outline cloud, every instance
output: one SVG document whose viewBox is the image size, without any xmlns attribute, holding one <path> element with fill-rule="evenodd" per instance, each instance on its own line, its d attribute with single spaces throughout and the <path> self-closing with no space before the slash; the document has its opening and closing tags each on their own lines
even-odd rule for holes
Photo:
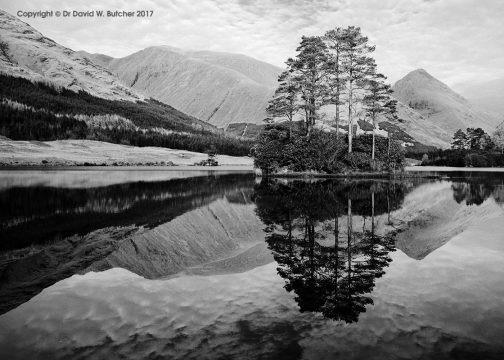
<svg viewBox="0 0 504 360">
<path fill-rule="evenodd" d="M 28 0 L 0 0 L 0 7 L 14 14 L 19 10 L 154 10 L 154 17 L 141 19 L 101 18 L 56 18 L 24 20 L 49 37 L 73 49 L 107 54 L 116 57 L 121 57 L 153 45 L 169 45 L 182 48 L 221 51 L 240 53 L 281 66 L 288 57 L 295 55 L 295 49 L 302 35 L 317 35 L 337 26 L 359 25 L 377 48 L 375 56 L 382 71 L 393 81 L 418 68 L 424 68 L 435 76 L 451 85 L 465 81 L 488 80 L 504 76 L 504 45 L 502 40 L 504 36 L 504 1 L 454 0 L 431 1 L 423 0 L 385 0 L 379 1 L 351 0 L 197 0 L 132 0 L 89 0 L 84 3 L 79 0 L 42 0 L 35 2 Z"/>
</svg>

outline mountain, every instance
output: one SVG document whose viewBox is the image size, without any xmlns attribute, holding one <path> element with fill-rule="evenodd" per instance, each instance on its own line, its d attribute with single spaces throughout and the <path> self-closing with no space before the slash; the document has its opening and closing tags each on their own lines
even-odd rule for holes
<svg viewBox="0 0 504 360">
<path fill-rule="evenodd" d="M 118 76 L 123 82 L 131 87 L 200 119 L 221 128 L 234 135 L 252 137 L 260 131 L 265 114 L 265 108 L 277 85 L 277 78 L 282 69 L 243 55 L 217 52 L 184 50 L 168 46 L 159 46 L 148 48 L 121 59 L 114 59 L 104 55 L 79 52 L 84 56 L 105 67 Z M 409 106 L 411 99 L 402 94 L 399 88 L 401 81 L 397 85 L 399 121 L 380 122 L 378 132 L 386 134 L 385 130 L 393 131 L 397 138 L 413 147 L 426 149 L 424 145 L 444 148 L 449 147 L 455 125 L 445 124 L 443 119 L 431 119 L 431 114 Z M 326 119 L 331 119 L 333 111 L 329 106 L 323 109 Z M 359 133 L 366 131 L 365 122 L 360 121 Z M 475 117 L 480 115 L 474 112 L 463 110 L 464 114 Z M 422 84 L 420 80 L 414 86 Z M 486 129 L 493 128 L 490 124 Z M 464 106 L 470 108 L 468 104 Z"/>
<path fill-rule="evenodd" d="M 55 99 L 44 93 L 41 98 L 40 87 L 32 92 L 32 98 L 26 100 L 26 89 L 16 92 L 17 98 L 3 96 L 2 101 L 11 100 L 6 106 L 15 107 L 18 113 L 21 108 L 26 112 L 18 116 L 25 117 L 27 111 L 50 111 L 55 119 L 70 112 L 73 119 L 80 118 L 89 126 L 111 122 L 110 118 L 96 120 L 94 113 L 101 117 L 110 115 L 119 116 L 113 122 L 129 129 L 132 134 L 137 130 L 161 132 L 165 137 L 176 132 L 177 136 L 204 135 L 201 131 L 206 130 L 216 133 L 216 128 L 223 128 L 230 134 L 242 137 L 254 137 L 262 129 L 266 106 L 276 87 L 280 68 L 243 55 L 218 52 L 184 50 L 168 46 L 150 47 L 123 58 L 116 59 L 106 55 L 77 52 L 64 47 L 45 37 L 27 24 L 4 12 L 0 12 L 0 26 L 2 33 L 0 40 L 0 73 L 54 86 L 75 91 L 82 90 L 95 97 L 114 101 L 129 100 L 131 105 L 115 103 L 104 106 L 101 101 L 92 98 L 85 101 L 99 104 L 88 109 L 79 102 L 79 109 L 85 109 L 81 115 L 74 105 L 62 112 L 59 105 L 53 106 Z M 503 120 L 498 117 L 484 112 L 423 70 L 415 70 L 394 84 L 395 96 L 398 100 L 399 121 L 379 121 L 378 133 L 384 135 L 388 131 L 408 146 L 424 152 L 425 145 L 445 148 L 449 146 L 453 133 L 460 128 L 481 127 L 489 133 Z M 138 141 L 130 134 L 128 138 L 132 145 L 144 144 L 164 146 L 204 152 L 207 145 L 189 148 L 190 141 Z M 358 134 L 369 130 L 369 125 L 360 114 Z M 98 140 L 117 142 L 119 134 L 99 135 Z M 66 94 L 65 106 L 81 100 Z M 332 123 L 330 109 L 322 122 Z M 19 134 L 13 136 L 14 128 L 7 136 L 13 139 L 21 139 Z M 158 101 L 146 101 L 141 93 Z M 133 105 L 142 99 L 145 105 Z M 35 140 L 55 140 L 47 137 Z M 88 130 L 86 137 L 94 137 Z M 16 84 L 23 88 L 27 84 Z M 72 129 L 73 137 L 77 131 Z"/>
<path fill-rule="evenodd" d="M 10 14 L 0 10 L 0 135 L 15 140 L 33 140 L 46 141 L 68 139 L 86 139 L 144 147 L 151 146 L 202 152 L 214 147 L 220 154 L 233 155 L 248 155 L 251 144 L 226 135 L 214 126 L 182 112 L 164 103 L 148 98 L 124 84 L 113 73 L 79 53 L 58 44 Z M 104 64 L 113 58 L 96 55 L 96 62 Z"/>
<path fill-rule="evenodd" d="M 230 123 L 246 123 L 261 124 L 266 116 L 265 109 L 277 85 L 277 77 L 283 69 L 243 55 L 219 52 L 184 50 L 168 46 L 150 47 L 121 59 L 112 59 L 100 54 L 80 53 L 95 62 L 106 67 L 126 84 L 135 89 L 172 106 L 183 112 L 221 128 L 227 128 Z"/>
<path fill-rule="evenodd" d="M 454 86 L 455 89 L 472 103 L 488 111 L 499 113 L 501 115 L 501 119 L 504 120 L 504 78 L 503 78 L 490 81 L 474 83 L 461 83 Z"/>
<path fill-rule="evenodd" d="M 395 97 L 404 104 L 414 110 L 424 118 L 424 125 L 427 127 L 435 126 L 445 131 L 446 133 L 443 138 L 451 137 L 458 129 L 465 129 L 469 127 L 480 127 L 486 131 L 491 133 L 502 120 L 496 116 L 482 111 L 473 105 L 463 97 L 455 92 L 445 84 L 435 78 L 422 69 L 418 69 L 409 73 L 403 78 L 396 82 L 393 87 Z"/>
<path fill-rule="evenodd" d="M 32 27 L 6 12 L 0 9 L 0 73 L 42 82 L 76 91 L 82 90 L 92 95 L 106 99 L 136 101 L 144 99 L 143 95 L 122 84 L 114 75 L 104 68 L 95 64 L 88 59 L 44 36 Z"/>
</svg>

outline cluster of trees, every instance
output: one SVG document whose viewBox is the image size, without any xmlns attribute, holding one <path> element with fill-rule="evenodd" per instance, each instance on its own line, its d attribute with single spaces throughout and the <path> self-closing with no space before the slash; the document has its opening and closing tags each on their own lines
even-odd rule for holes
<svg viewBox="0 0 504 360">
<path fill-rule="evenodd" d="M 337 133 L 324 131 L 319 129 L 313 129 L 309 137 L 305 136 L 307 130 L 297 122 L 293 126 L 282 123 L 268 125 L 265 130 L 258 137 L 252 151 L 255 166 L 261 169 L 264 175 L 277 173 L 279 169 L 286 169 L 293 172 L 303 172 L 312 171 L 329 174 L 341 173 L 351 170 L 386 170 L 390 171 L 403 167 L 405 162 L 404 151 L 400 143 L 384 137 L 368 135 L 362 135 L 355 138 L 352 153 L 348 153 L 348 142 L 344 139 L 339 139 Z M 370 155 L 374 153 L 374 160 Z"/>
<path fill-rule="evenodd" d="M 368 44 L 368 38 L 362 35 L 360 28 L 351 26 L 347 28 L 337 28 L 327 32 L 322 36 L 303 36 L 295 58 L 289 58 L 286 63 L 287 69 L 278 77 L 279 85 L 267 109 L 268 117 L 265 121 L 272 123 L 284 120 L 288 125 L 288 136 L 291 140 L 286 146 L 301 141 L 298 137 L 304 137 L 310 145 L 308 151 L 320 151 L 321 144 L 317 142 L 333 136 L 323 136 L 316 132 L 315 122 L 322 118 L 321 108 L 334 106 L 335 111 L 334 122 L 335 134 L 333 142 L 328 148 L 322 146 L 324 154 L 328 152 L 334 157 L 334 149 L 346 148 L 346 153 L 351 154 L 355 151 L 356 133 L 355 123 L 363 116 L 370 124 L 372 132 L 372 140 L 367 167 L 377 168 L 376 159 L 379 149 L 375 146 L 377 137 L 375 133 L 378 118 L 383 117 L 393 119 L 397 118 L 396 111 L 397 101 L 391 97 L 392 89 L 385 82 L 385 76 L 377 72 L 377 66 L 371 55 L 375 48 Z M 259 155 L 263 152 L 264 139 L 259 139 L 255 154 Z M 340 129 L 345 129 L 347 133 L 346 140 L 340 138 Z M 297 118 L 302 118 L 302 132 L 296 122 Z M 265 129 L 266 133 L 270 131 L 276 132 L 277 128 L 273 126 Z M 347 122 L 346 127 L 341 125 L 343 112 Z M 267 138 L 273 135 L 263 133 L 260 137 Z M 264 159 L 260 159 L 256 165 L 262 164 Z M 280 147 L 277 151 L 284 151 Z"/>
<path fill-rule="evenodd" d="M 215 149 L 218 153 L 237 156 L 247 156 L 253 144 L 251 140 L 243 140 L 225 135 L 212 126 L 188 116 L 165 104 L 152 100 L 145 102 L 112 101 L 96 97 L 82 91 L 78 93 L 65 89 L 59 89 L 43 83 L 33 83 L 25 79 L 0 74 L 0 99 L 23 104 L 19 106 L 13 106 L 6 101 L 0 102 L 0 134 L 15 140 L 37 140 L 44 141 L 60 139 L 90 139 L 137 146 L 155 146 L 201 152 Z M 115 115 L 129 120 L 141 130 L 120 126 L 89 126 L 77 116 Z M 171 131 L 166 134 L 155 130 L 160 128 Z"/>
<path fill-rule="evenodd" d="M 495 145 L 490 135 L 485 132 L 482 128 L 467 128 L 467 131 L 465 132 L 461 129 L 455 132 L 452 143 L 451 144 L 451 148 L 457 150 L 480 150 L 489 151 L 494 149 Z"/>
<path fill-rule="evenodd" d="M 422 160 L 422 165 L 468 167 L 504 167 L 504 123 L 499 125 L 492 135 L 488 134 L 481 128 L 469 128 L 465 131 L 460 129 L 454 133 L 451 149 L 443 150 L 437 150 L 423 155 Z"/>
<path fill-rule="evenodd" d="M 258 215 L 266 226 L 266 241 L 278 265 L 278 274 L 285 279 L 285 290 L 295 292 L 295 299 L 302 311 L 318 312 L 329 318 L 349 322 L 356 322 L 360 314 L 366 310 L 366 305 L 373 303 L 370 294 L 374 287 L 375 279 L 381 277 L 391 260 L 389 253 L 395 250 L 393 234 L 377 235 L 375 216 L 388 213 L 388 222 L 393 223 L 389 213 L 401 206 L 407 189 L 404 184 L 392 182 L 377 182 L 373 181 L 351 182 L 326 181 L 314 183 L 298 181 L 283 183 L 263 180 L 255 189 L 254 196 Z M 356 223 L 363 224 L 357 228 Z"/>
</svg>

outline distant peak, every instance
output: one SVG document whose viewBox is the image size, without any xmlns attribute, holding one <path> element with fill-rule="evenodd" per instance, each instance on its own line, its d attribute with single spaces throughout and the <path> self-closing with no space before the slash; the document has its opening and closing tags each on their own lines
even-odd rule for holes
<svg viewBox="0 0 504 360">
<path fill-rule="evenodd" d="M 396 82 L 394 86 L 396 88 L 402 84 L 409 83 L 407 82 L 424 83 L 438 83 L 442 84 L 441 82 L 430 74 L 424 69 L 420 68 L 412 71 Z M 446 85 L 443 84 L 445 87 Z"/>
<path fill-rule="evenodd" d="M 431 76 L 425 69 L 421 68 L 412 71 L 407 75 L 405 76 L 415 75 L 419 75 L 428 77 L 432 78 L 432 74 Z"/>
</svg>

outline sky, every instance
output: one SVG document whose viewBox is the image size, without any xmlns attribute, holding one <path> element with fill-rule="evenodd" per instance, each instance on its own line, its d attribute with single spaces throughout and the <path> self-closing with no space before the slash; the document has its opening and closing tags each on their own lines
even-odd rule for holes
<svg viewBox="0 0 504 360">
<path fill-rule="evenodd" d="M 48 37 L 72 49 L 123 57 L 149 46 L 168 45 L 186 49 L 222 51 L 243 54 L 282 67 L 286 59 L 293 56 L 302 35 L 322 35 L 330 29 L 352 25 L 361 27 L 362 31 L 376 47 L 374 55 L 381 72 L 388 76 L 390 82 L 395 82 L 410 71 L 421 68 L 451 86 L 468 82 L 482 82 L 504 77 L 504 0 L 266 0 L 71 0 L 0 0 L 0 8 L 14 15 L 19 11 L 57 10 L 78 11 L 120 11 L 153 10 L 153 16 L 141 18 L 56 17 L 41 19 L 20 18 Z"/>
</svg>

